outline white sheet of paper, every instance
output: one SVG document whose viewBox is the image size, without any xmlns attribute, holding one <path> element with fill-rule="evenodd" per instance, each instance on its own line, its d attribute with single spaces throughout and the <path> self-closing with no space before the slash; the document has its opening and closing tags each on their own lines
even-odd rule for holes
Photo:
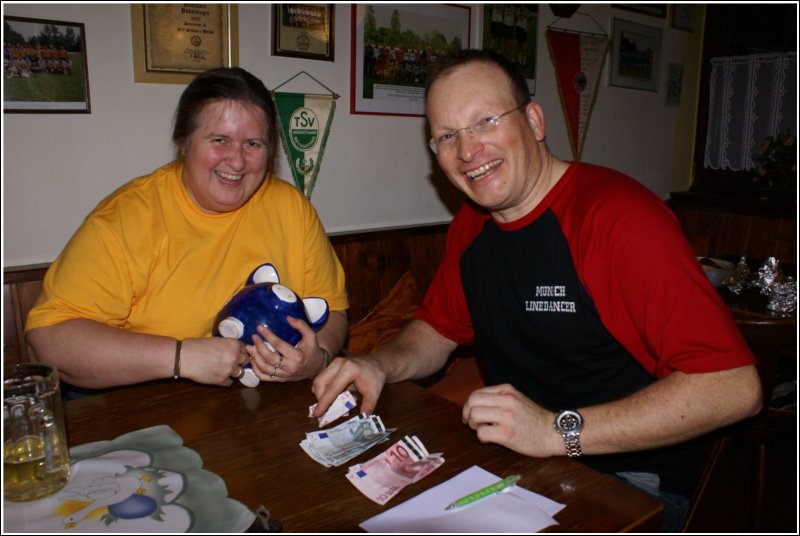
<svg viewBox="0 0 800 536">
<path fill-rule="evenodd" d="M 455 500 L 481 488 L 497 482 L 499 477 L 475 465 L 452 478 L 391 509 L 361 523 L 360 527 L 368 532 L 447 533 L 504 532 L 535 532 L 552 525 L 559 524 L 551 517 L 566 506 L 518 486 L 506 492 L 483 499 L 471 505 L 447 512 L 446 507 Z"/>
</svg>

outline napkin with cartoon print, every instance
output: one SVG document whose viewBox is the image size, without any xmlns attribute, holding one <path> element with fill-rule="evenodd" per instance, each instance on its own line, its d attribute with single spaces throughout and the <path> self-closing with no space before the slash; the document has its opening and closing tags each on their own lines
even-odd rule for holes
<svg viewBox="0 0 800 536">
<path fill-rule="evenodd" d="M 178 532 L 245 532 L 255 519 L 255 514 L 242 504 L 228 497 L 224 481 L 218 476 L 202 468 L 202 460 L 196 452 L 183 446 L 182 438 L 169 426 L 159 425 L 125 434 L 113 440 L 80 445 L 70 449 L 72 477 L 65 487 L 52 495 L 30 502 L 4 502 L 4 530 L 15 532 L 153 532 L 157 533 Z"/>
</svg>

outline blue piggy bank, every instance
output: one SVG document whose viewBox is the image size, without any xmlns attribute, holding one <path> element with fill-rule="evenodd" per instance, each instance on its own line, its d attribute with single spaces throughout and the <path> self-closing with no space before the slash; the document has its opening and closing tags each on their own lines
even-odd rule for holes
<svg viewBox="0 0 800 536">
<path fill-rule="evenodd" d="M 280 338 L 292 345 L 297 345 L 302 338 L 300 333 L 288 324 L 285 317 L 290 316 L 305 321 L 314 331 L 318 331 L 328 319 L 328 304 L 324 299 L 315 297 L 300 299 L 294 291 L 279 283 L 278 273 L 271 264 L 263 264 L 254 270 L 249 276 L 245 287 L 228 300 L 216 317 L 214 324 L 214 335 L 238 339 L 245 344 L 253 344 L 252 335 L 257 334 L 256 328 L 260 325 L 265 325 Z M 244 375 L 240 379 L 241 383 L 249 387 L 256 387 L 261 382 L 248 364 L 244 369 Z M 266 344 L 274 351 L 273 346 Z"/>
</svg>

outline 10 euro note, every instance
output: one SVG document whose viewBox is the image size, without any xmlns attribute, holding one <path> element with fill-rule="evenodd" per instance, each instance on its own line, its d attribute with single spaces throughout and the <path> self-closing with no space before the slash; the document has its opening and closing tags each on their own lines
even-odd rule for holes
<svg viewBox="0 0 800 536">
<path fill-rule="evenodd" d="M 367 462 L 350 467 L 347 476 L 348 480 L 367 497 L 379 504 L 383 505 L 408 485 L 422 479 L 444 463 L 444 458 L 441 453 L 430 454 L 420 440 L 415 436 L 406 436 L 386 451 Z"/>
<path fill-rule="evenodd" d="M 386 429 L 379 416 L 375 415 L 370 416 L 362 415 L 353 418 L 331 429 L 306 433 L 306 437 L 299 445 L 315 460 L 327 467 L 338 466 L 361 454 L 373 446 L 387 440 L 394 429 Z"/>
</svg>

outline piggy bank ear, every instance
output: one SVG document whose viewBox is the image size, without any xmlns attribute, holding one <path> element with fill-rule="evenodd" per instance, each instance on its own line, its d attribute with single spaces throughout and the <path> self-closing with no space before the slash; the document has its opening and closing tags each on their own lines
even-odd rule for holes
<svg viewBox="0 0 800 536">
<path fill-rule="evenodd" d="M 266 263 L 255 269 L 249 276 L 246 284 L 248 285 L 266 283 L 279 283 L 279 277 L 277 272 L 273 265 Z"/>
<path fill-rule="evenodd" d="M 328 316 L 328 303 L 322 298 L 304 298 L 303 302 L 307 318 L 312 329 L 317 330 L 323 326 Z"/>
</svg>

